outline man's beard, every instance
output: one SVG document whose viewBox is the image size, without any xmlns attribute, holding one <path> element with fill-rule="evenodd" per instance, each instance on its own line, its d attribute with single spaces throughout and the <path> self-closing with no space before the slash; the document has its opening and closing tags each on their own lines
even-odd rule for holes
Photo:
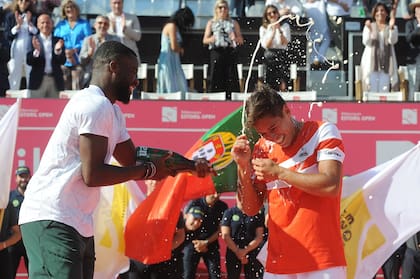
<svg viewBox="0 0 420 279">
<path fill-rule="evenodd" d="M 120 83 L 117 83 L 115 88 L 117 93 L 117 100 L 123 103 L 124 104 L 128 104 L 130 101 L 131 90 L 130 86 L 128 86 L 122 83 L 122 82 L 118 82 Z"/>
</svg>

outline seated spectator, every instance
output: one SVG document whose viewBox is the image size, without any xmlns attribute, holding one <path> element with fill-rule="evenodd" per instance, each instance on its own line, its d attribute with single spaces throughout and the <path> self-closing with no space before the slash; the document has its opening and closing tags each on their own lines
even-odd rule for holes
<svg viewBox="0 0 420 279">
<path fill-rule="evenodd" d="M 103 42 L 111 40 L 119 41 L 118 37 L 107 33 L 110 25 L 108 16 L 99 15 L 97 16 L 94 24 L 95 34 L 89 36 L 84 39 L 80 53 L 80 62 L 83 68 L 83 76 L 81 82 L 81 87 L 84 88 L 89 86 L 90 80 L 91 78 L 93 61 L 92 58 L 96 50 Z"/>
<path fill-rule="evenodd" d="M 29 81 L 29 88 L 31 92 L 31 97 L 38 98 L 46 97 L 53 98 L 58 98 L 60 91 L 64 90 L 64 84 L 63 73 L 61 67 L 66 60 L 64 48 L 64 40 L 58 37 L 52 36 L 53 24 L 51 17 L 47 14 L 41 14 L 37 20 L 37 25 L 40 33 L 32 38 L 32 49 L 27 54 L 27 63 L 32 66 Z"/>
<path fill-rule="evenodd" d="M 392 91 L 398 91 L 398 73 L 396 56 L 394 46 L 398 40 L 398 29 L 395 23 L 395 11 L 389 12 L 388 7 L 382 3 L 377 3 L 372 10 L 372 20 L 366 20 L 363 30 L 362 41 L 365 47 L 361 60 L 361 72 L 363 91 L 378 92 L 389 92 L 391 87 Z"/>
<path fill-rule="evenodd" d="M 33 8 L 30 0 L 14 0 L 11 11 L 7 13 L 5 20 L 5 28 L 6 36 L 9 42 L 10 48 L 10 59 L 8 63 L 10 89 L 17 90 L 21 88 L 21 82 L 24 71 L 25 71 L 26 84 L 23 88 L 28 88 L 29 84 L 29 75 L 31 71 L 31 67 L 26 62 L 26 54 L 29 50 L 31 36 L 37 34 L 38 31 L 36 27 L 36 18 L 33 12 Z"/>
<path fill-rule="evenodd" d="M 91 26 L 87 20 L 80 18 L 80 9 L 74 0 L 65 0 L 62 4 L 62 19 L 56 26 L 54 32 L 54 36 L 63 38 L 65 49 L 66 61 L 63 67 L 64 81 L 66 90 L 76 90 L 81 89 L 80 85 L 81 71 L 80 61 L 79 58 L 80 52 L 84 38 L 91 35 Z"/>
</svg>

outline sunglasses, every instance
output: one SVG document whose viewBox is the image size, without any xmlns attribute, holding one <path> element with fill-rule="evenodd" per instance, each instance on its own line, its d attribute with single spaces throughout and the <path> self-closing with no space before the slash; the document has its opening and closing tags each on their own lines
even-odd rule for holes
<svg viewBox="0 0 420 279">
<path fill-rule="evenodd" d="M 271 11 L 267 12 L 267 15 L 276 15 L 279 13 L 276 11 Z"/>
<path fill-rule="evenodd" d="M 224 6 L 220 6 L 216 7 L 220 10 L 225 9 L 227 9 L 227 6 L 226 6 L 222 5 Z"/>
</svg>

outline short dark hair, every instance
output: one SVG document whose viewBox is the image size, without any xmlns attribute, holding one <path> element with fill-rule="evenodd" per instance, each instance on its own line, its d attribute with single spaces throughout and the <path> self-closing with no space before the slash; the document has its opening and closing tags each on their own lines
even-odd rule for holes
<svg viewBox="0 0 420 279">
<path fill-rule="evenodd" d="M 287 104 L 278 92 L 267 86 L 262 86 L 262 87 L 253 92 L 246 102 L 245 110 L 247 118 L 247 127 L 253 127 L 256 121 L 267 116 L 283 116 L 283 107 Z"/>
<path fill-rule="evenodd" d="M 94 55 L 93 60 L 93 69 L 99 68 L 113 60 L 117 60 L 123 56 L 128 57 L 132 56 L 133 59 L 137 59 L 137 56 L 135 52 L 123 44 L 117 41 L 106 41 L 99 46 Z"/>
</svg>

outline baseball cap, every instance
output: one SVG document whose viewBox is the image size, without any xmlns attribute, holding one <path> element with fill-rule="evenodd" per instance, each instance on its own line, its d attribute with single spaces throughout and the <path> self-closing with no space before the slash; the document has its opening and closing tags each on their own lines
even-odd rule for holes
<svg viewBox="0 0 420 279">
<path fill-rule="evenodd" d="M 201 209 L 201 208 L 197 206 L 195 206 L 191 207 L 188 211 L 188 213 L 193 215 L 194 218 L 197 218 L 202 219 L 204 217 L 204 213 Z"/>
<path fill-rule="evenodd" d="M 16 175 L 29 174 L 30 174 L 30 169 L 28 167 L 24 166 L 19 166 L 21 167 L 18 167 L 16 171 Z"/>
</svg>

